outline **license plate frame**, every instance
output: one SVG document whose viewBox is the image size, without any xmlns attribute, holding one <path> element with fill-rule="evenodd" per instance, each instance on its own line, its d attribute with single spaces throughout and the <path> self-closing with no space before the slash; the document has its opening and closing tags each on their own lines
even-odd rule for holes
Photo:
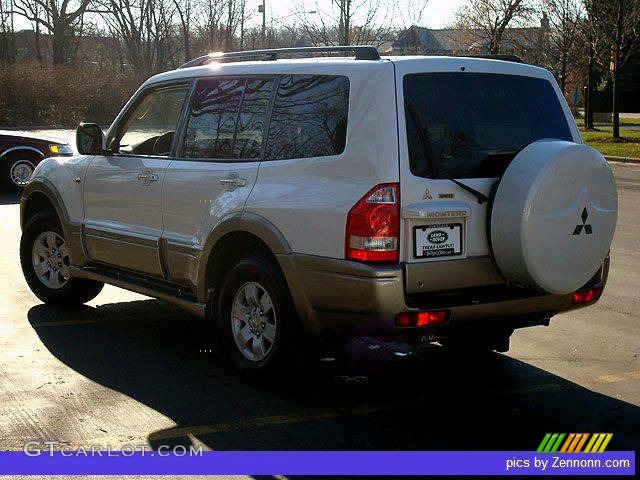
<svg viewBox="0 0 640 480">
<path fill-rule="evenodd" d="M 462 255 L 464 250 L 463 243 L 463 223 L 458 222 L 454 223 L 446 223 L 423 225 L 413 227 L 413 250 L 414 258 L 419 259 L 434 259 L 453 256 L 458 257 Z M 446 238 L 439 242 L 431 242 L 429 237 L 433 236 L 434 240 L 443 238 L 438 232 L 442 232 L 446 234 Z M 425 238 L 419 242 L 419 230 Z M 422 254 L 419 254 L 419 243 L 422 248 Z M 434 248 L 425 249 L 425 246 L 431 246 Z"/>
</svg>

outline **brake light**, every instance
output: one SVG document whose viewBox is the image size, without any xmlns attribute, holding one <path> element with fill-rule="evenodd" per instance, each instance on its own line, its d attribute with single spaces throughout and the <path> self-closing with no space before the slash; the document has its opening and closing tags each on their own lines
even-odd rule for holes
<svg viewBox="0 0 640 480">
<path fill-rule="evenodd" d="M 573 297 L 572 304 L 582 304 L 592 302 L 598 300 L 602 293 L 603 289 L 601 286 L 597 288 L 577 291 L 573 293 Z"/>
<path fill-rule="evenodd" d="M 397 262 L 399 255 L 399 187 L 397 183 L 378 185 L 360 199 L 348 213 L 345 238 L 345 255 L 347 259 L 366 263 L 389 262 Z"/>
<path fill-rule="evenodd" d="M 420 327 L 438 325 L 446 323 L 450 315 L 450 310 L 433 310 L 435 311 L 411 312 L 406 312 L 395 315 L 395 325 L 399 327 Z"/>
</svg>

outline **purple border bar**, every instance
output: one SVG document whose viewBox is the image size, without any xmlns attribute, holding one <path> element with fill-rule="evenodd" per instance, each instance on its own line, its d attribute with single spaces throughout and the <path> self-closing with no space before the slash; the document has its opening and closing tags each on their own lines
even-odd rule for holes
<svg viewBox="0 0 640 480">
<path fill-rule="evenodd" d="M 202 452 L 202 456 L 159 456 L 157 452 L 129 452 L 129 456 L 122 456 L 120 452 L 113 451 L 109 457 L 104 451 L 102 456 L 76 455 L 72 452 L 56 452 L 52 455 L 44 451 L 37 457 L 29 456 L 22 452 L 0 452 L 0 475 L 162 475 L 202 475 L 206 474 L 229 475 L 243 474 L 248 475 L 635 475 L 635 452 L 612 451 L 599 454 L 543 454 L 531 452 L 503 451 L 471 451 L 467 452 L 437 451 L 426 452 L 414 451 L 260 451 L 256 452 L 238 451 Z M 602 466 L 555 468 L 550 467 L 555 456 L 565 460 L 600 460 Z M 506 469 L 507 460 L 529 460 L 531 467 Z M 608 468 L 604 466 L 606 460 L 630 460 L 627 468 Z M 533 467 L 535 458 L 550 461 L 545 470 Z"/>
</svg>

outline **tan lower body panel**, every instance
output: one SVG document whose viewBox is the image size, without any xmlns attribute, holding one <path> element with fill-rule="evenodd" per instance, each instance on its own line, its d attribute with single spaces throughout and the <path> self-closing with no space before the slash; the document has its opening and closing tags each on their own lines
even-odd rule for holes
<svg viewBox="0 0 640 480">
<path fill-rule="evenodd" d="M 397 313 L 417 310 L 406 305 L 404 272 L 401 266 L 383 267 L 374 267 L 349 261 L 297 254 L 277 256 L 286 277 L 298 312 L 307 330 L 316 334 L 324 333 L 373 334 L 395 331 L 394 318 Z M 571 301 L 571 295 L 541 295 L 532 297 L 450 307 L 452 325 L 472 321 L 490 321 L 539 314 L 543 316 L 575 308 Z"/>
</svg>

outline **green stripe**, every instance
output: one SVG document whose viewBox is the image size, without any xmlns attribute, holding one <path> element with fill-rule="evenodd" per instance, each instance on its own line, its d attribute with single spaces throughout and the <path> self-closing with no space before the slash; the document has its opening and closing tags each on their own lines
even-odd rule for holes
<svg viewBox="0 0 640 480">
<path fill-rule="evenodd" d="M 561 433 L 558 438 L 556 442 L 552 448 L 550 452 L 553 453 L 555 453 L 560 447 L 562 440 L 565 438 L 566 434 L 567 433 Z"/>
<path fill-rule="evenodd" d="M 559 434 L 558 433 L 554 433 L 549 440 L 544 450 L 544 453 L 550 453 L 555 441 Z"/>
<path fill-rule="evenodd" d="M 539 453 L 543 452 L 544 450 L 545 445 L 551 436 L 551 433 L 546 433 L 546 434 L 543 439 L 538 448 L 537 451 Z"/>
</svg>

